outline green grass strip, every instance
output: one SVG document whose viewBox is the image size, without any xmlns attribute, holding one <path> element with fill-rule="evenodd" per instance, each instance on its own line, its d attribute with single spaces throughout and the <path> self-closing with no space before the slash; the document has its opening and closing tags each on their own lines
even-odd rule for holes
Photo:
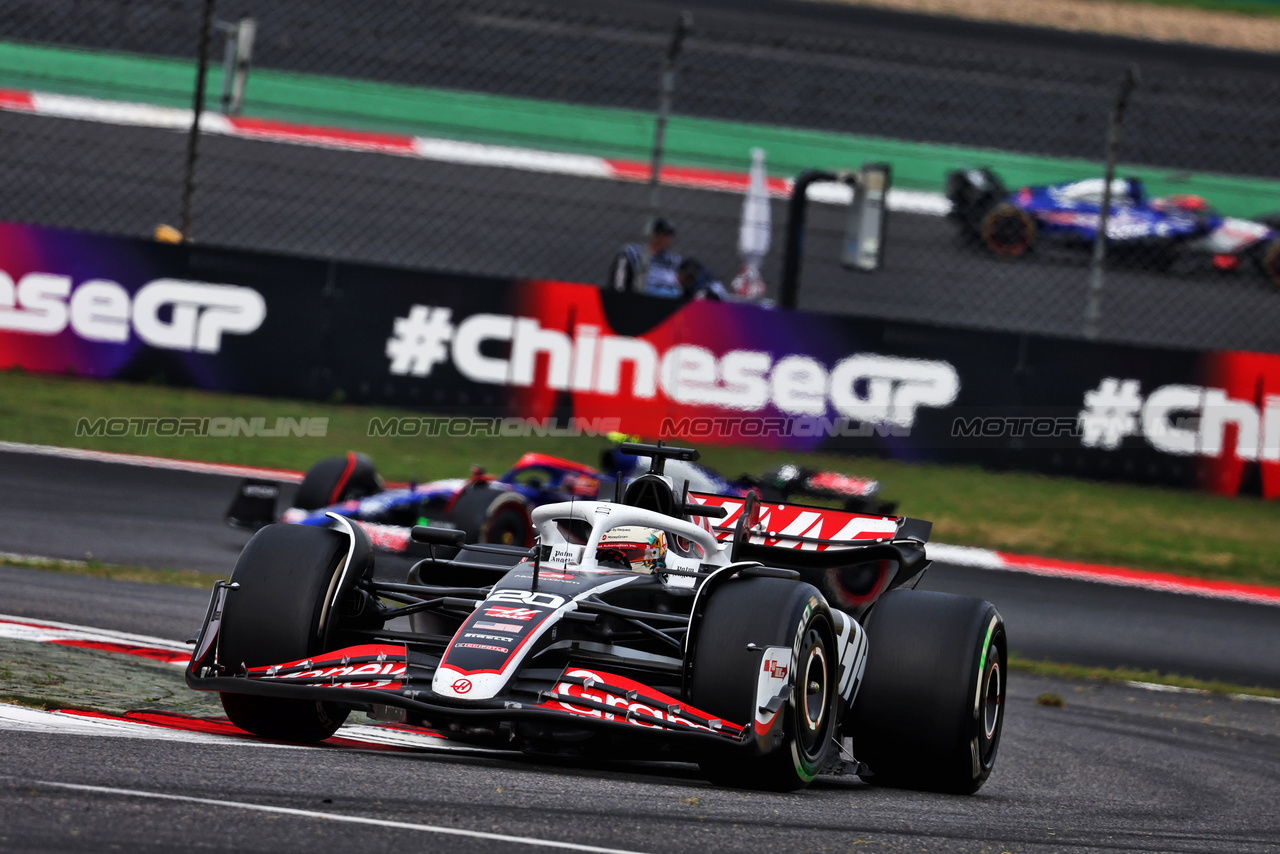
<svg viewBox="0 0 1280 854">
<path fill-rule="evenodd" d="M 1256 686 L 1245 686 L 1218 680 L 1207 680 L 1133 668 L 1109 668 L 1031 659 L 1012 652 L 1009 657 L 1009 667 L 1013 671 L 1064 679 L 1127 683 L 1132 682 L 1155 684 L 1194 691 L 1200 691 L 1220 695 L 1246 695 L 1280 699 L 1280 690 Z"/>
<path fill-rule="evenodd" d="M 246 116 L 344 128 L 384 131 L 643 161 L 648 160 L 653 134 L 653 115 L 642 111 L 592 107 L 478 93 L 415 87 L 255 68 L 247 88 Z M 746 172 L 752 146 L 765 148 L 771 173 L 787 177 L 809 168 L 856 168 L 869 160 L 893 163 L 896 187 L 941 192 L 946 171 L 957 167 L 991 166 L 1013 187 L 1100 175 L 1100 163 L 961 146 L 926 143 L 675 115 L 667 130 L 666 161 L 670 164 Z M 0 88 L 22 89 L 190 108 L 195 65 L 183 60 L 0 42 Z M 1120 165 L 1121 174 L 1139 174 L 1152 194 L 1191 193 L 1205 196 L 1224 213 L 1252 218 L 1276 210 L 1280 182 L 1257 178 Z M 221 75 L 213 73 L 208 84 L 209 104 L 218 103 Z"/>
<path fill-rule="evenodd" d="M 1213 12 L 1222 12 L 1264 17 L 1280 17 L 1280 0 L 1123 0 L 1123 2 L 1179 8 L 1190 8 Z"/>
<path fill-rule="evenodd" d="M 229 563 L 226 573 L 209 573 L 192 570 L 161 569 L 107 564 L 94 560 L 83 561 L 0 553 L 0 566 L 51 571 L 120 581 L 167 585 L 205 589 L 211 589 L 215 580 L 228 578 L 232 567 Z"/>
</svg>

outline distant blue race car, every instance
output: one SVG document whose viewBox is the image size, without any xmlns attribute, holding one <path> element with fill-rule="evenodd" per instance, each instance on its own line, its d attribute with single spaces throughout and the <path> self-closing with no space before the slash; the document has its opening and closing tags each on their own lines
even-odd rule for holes
<svg viewBox="0 0 1280 854">
<path fill-rule="evenodd" d="M 1200 262 L 1222 271 L 1235 271 L 1250 265 L 1260 270 L 1272 283 L 1280 287 L 1280 217 L 1267 217 L 1257 222 L 1218 214 L 1201 196 L 1185 195 L 1148 198 L 1140 178 L 1114 179 L 1107 228 L 1107 247 L 1112 254 L 1148 268 L 1165 271 Z M 1104 185 L 1102 177 L 1042 186 L 1024 187 L 1010 193 L 999 177 L 989 169 L 954 170 L 947 176 L 946 193 L 952 205 L 949 217 L 959 225 L 961 236 L 1003 258 L 1021 258 L 1042 243 L 1091 249 L 1097 238 Z"/>
<path fill-rule="evenodd" d="M 278 485 L 271 481 L 248 479 L 242 481 L 225 519 L 231 526 L 254 529 L 276 522 L 324 526 L 329 511 L 359 521 L 377 548 L 394 552 L 413 551 L 409 533 L 416 524 L 464 530 L 469 542 L 531 547 L 533 538 L 531 508 L 576 497 L 593 499 L 600 490 L 600 473 L 581 463 L 537 453 L 525 453 L 508 472 L 496 478 L 475 467 L 468 477 L 387 486 L 367 456 L 350 451 L 346 455 L 322 459 L 308 470 L 289 507 L 277 515 Z"/>
<path fill-rule="evenodd" d="M 273 522 L 325 526 L 330 511 L 358 521 L 379 550 L 413 554 L 426 549 L 413 543 L 409 534 L 416 524 L 463 530 L 468 542 L 531 547 L 534 536 L 530 510 L 541 505 L 575 499 L 592 500 L 613 496 L 618 478 L 625 484 L 647 471 L 651 461 L 610 448 L 602 453 L 600 470 L 572 460 L 534 452 L 523 454 L 507 472 L 495 478 L 474 467 L 469 477 L 387 485 L 368 456 L 353 452 L 320 460 L 307 471 L 288 508 L 278 511 L 279 485 L 271 480 L 243 479 L 224 519 L 232 526 L 254 530 Z M 878 499 L 879 483 L 872 479 L 784 464 L 758 477 L 743 475 L 733 481 L 691 461 L 670 460 L 666 470 L 677 489 L 740 497 L 753 490 L 764 501 L 784 502 L 797 495 L 838 501 L 845 511 L 883 515 L 892 514 L 897 505 Z"/>
</svg>

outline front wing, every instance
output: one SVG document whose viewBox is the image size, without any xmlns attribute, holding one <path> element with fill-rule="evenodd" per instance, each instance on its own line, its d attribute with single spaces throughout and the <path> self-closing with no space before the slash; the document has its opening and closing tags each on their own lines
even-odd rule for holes
<svg viewBox="0 0 1280 854">
<path fill-rule="evenodd" d="M 773 723 L 773 714 L 761 715 L 747 726 L 715 717 L 641 683 L 594 667 L 526 668 L 503 693 L 492 699 L 469 701 L 440 697 L 430 689 L 440 658 L 397 643 L 378 642 L 343 648 L 307 659 L 254 668 L 218 661 L 216 639 L 227 586 L 220 581 L 215 587 L 208 614 L 197 641 L 197 651 L 186 671 L 186 683 L 193 689 L 286 698 L 328 700 L 357 707 L 392 706 L 444 730 L 442 724 L 457 723 L 458 729 L 491 728 L 503 722 L 534 721 L 682 742 L 696 742 L 761 749 Z M 454 692 L 465 693 L 465 687 L 465 678 L 455 681 Z"/>
</svg>

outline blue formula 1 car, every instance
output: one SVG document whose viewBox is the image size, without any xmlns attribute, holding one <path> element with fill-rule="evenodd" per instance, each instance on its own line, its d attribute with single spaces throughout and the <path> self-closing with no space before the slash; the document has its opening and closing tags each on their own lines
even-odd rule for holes
<svg viewBox="0 0 1280 854">
<path fill-rule="evenodd" d="M 409 534 L 416 524 L 461 530 L 469 542 L 529 548 L 534 539 L 531 509 L 553 502 L 604 499 L 647 471 L 652 460 L 610 448 L 602 452 L 600 469 L 567 459 L 534 452 L 523 454 L 507 472 L 495 478 L 474 467 L 469 477 L 388 486 L 367 456 L 354 452 L 324 459 L 309 468 L 288 509 L 278 512 L 279 484 L 269 480 L 249 479 L 242 481 L 225 517 L 231 526 L 254 530 L 276 521 L 317 526 L 330 524 L 329 512 L 356 520 L 380 550 L 415 555 L 424 550 L 414 545 Z M 678 488 L 740 498 L 753 491 L 761 500 L 783 502 L 796 495 L 837 501 L 846 512 L 889 515 L 897 505 L 879 500 L 877 480 L 784 464 L 760 476 L 743 475 L 733 481 L 691 461 L 671 460 L 667 467 Z"/>
<path fill-rule="evenodd" d="M 254 530 L 275 522 L 325 526 L 332 512 L 358 521 L 378 549 L 401 553 L 414 551 L 409 532 L 417 524 L 461 530 L 471 542 L 527 548 L 533 544 L 532 507 L 575 498 L 594 498 L 600 491 L 601 473 L 581 463 L 537 453 L 524 454 L 508 472 L 495 478 L 474 467 L 468 477 L 387 486 L 368 456 L 350 451 L 344 456 L 325 458 L 309 468 L 289 507 L 279 514 L 276 505 L 281 490 L 275 482 L 256 479 L 243 480 L 225 516 L 231 526 Z"/>
<path fill-rule="evenodd" d="M 1185 195 L 1148 198 L 1140 178 L 1114 179 L 1107 228 L 1107 246 L 1113 257 L 1164 272 L 1205 265 L 1221 271 L 1234 271 L 1250 266 L 1260 270 L 1272 284 L 1280 286 L 1280 217 L 1267 217 L 1258 222 L 1218 214 L 1202 197 Z M 1035 187 L 1023 187 L 1011 193 L 995 173 L 987 169 L 954 170 L 947 176 L 946 193 L 952 205 L 949 217 L 958 224 L 961 236 L 1003 258 L 1021 258 L 1042 244 L 1090 249 L 1097 239 L 1104 184 L 1102 177 Z"/>
</svg>

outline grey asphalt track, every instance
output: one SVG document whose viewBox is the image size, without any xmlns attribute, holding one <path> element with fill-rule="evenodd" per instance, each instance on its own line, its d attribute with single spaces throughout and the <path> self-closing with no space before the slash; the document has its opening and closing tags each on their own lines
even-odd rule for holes
<svg viewBox="0 0 1280 854">
<path fill-rule="evenodd" d="M 1012 649 L 1028 656 L 1089 665 L 1130 666 L 1280 688 L 1280 608 L 935 563 L 921 587 L 981 597 L 997 604 L 1006 620 Z M 82 560 L 88 552 L 103 562 L 229 573 L 248 534 L 228 528 L 220 521 L 237 484 L 236 478 L 0 452 L 0 551 Z M 202 591 L 118 582 L 24 569 L 0 569 L 0 612 L 83 624 L 186 640 L 203 616 L 207 595 Z M 384 578 L 404 573 L 407 563 L 387 560 Z"/>
<path fill-rule="evenodd" d="M 1016 675 L 1010 687 L 1005 729 L 996 772 L 976 797 L 960 797 L 875 789 L 850 776 L 821 777 L 802 793 L 783 795 L 716 789 L 699 780 L 694 765 L 555 762 L 486 756 L 370 753 L 331 749 L 288 750 L 0 731 L 0 848 L 7 851 L 216 850 L 247 852 L 502 851 L 543 850 L 516 843 L 442 836 L 420 830 L 337 823 L 316 815 L 353 816 L 649 852 L 999 852 L 1275 852 L 1280 829 L 1280 705 L 1220 698 L 1161 694 L 1120 686 L 1066 683 Z M 116 788 L 309 811 L 310 816 L 267 814 L 230 806 L 144 799 L 135 795 L 65 790 L 38 781 Z M 1066 706 L 1054 709 L 1033 702 L 1041 692 L 1059 693 Z"/>
<path fill-rule="evenodd" d="M 650 852 L 1018 851 L 1273 852 L 1280 834 L 1280 704 L 1011 675 L 1003 741 L 996 773 L 976 797 L 958 797 L 876 789 L 850 775 L 821 777 L 804 793 L 780 795 L 710 788 L 692 766 L 679 763 L 602 763 L 477 753 L 394 754 L 326 748 L 280 750 L 241 744 L 191 744 L 0 729 L 0 851 L 168 851 L 182 849 L 288 852 L 369 851 L 520 851 L 524 842 L 439 835 L 435 827 Z M 223 528 L 218 519 L 235 484 L 234 478 L 0 453 L 0 551 L 43 545 L 46 554 L 134 563 L 145 553 L 164 565 L 224 569 L 245 535 Z M 1236 642 L 1276 661 L 1277 609 L 938 566 L 928 576 L 933 587 L 989 597 L 1004 610 L 1014 648 L 1057 638 L 1052 657 L 1141 651 L 1191 663 L 1199 647 L 1222 667 L 1228 658 L 1253 667 L 1250 650 L 1213 647 L 1215 633 L 1237 629 Z M 208 601 L 203 590 L 130 583 L 28 569 L 0 569 L 0 611 L 185 640 Z M 405 823 L 406 827 L 338 822 L 333 816 Z M 1036 703 L 1044 692 L 1063 698 L 1061 709 Z M 129 791 L 202 799 L 198 802 L 147 798 Z M 303 811 L 293 814 L 258 812 L 235 804 Z M 58 787 L 58 783 L 127 791 L 86 791 Z"/>
</svg>

